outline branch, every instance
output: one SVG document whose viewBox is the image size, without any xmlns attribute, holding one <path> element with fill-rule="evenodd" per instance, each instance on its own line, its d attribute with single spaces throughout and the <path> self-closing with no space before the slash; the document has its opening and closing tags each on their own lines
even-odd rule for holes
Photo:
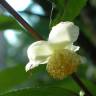
<svg viewBox="0 0 96 96">
<path fill-rule="evenodd" d="M 15 20 L 19 20 L 17 21 L 22 25 L 23 25 L 24 28 L 28 30 L 28 32 L 29 32 L 38 40 L 42 40 L 43 39 L 31 26 L 18 14 L 8 3 L 4 0 L 0 0 L 0 4 L 12 15 L 17 19 Z"/>
<path fill-rule="evenodd" d="M 83 83 L 80 79 L 76 74 L 77 73 L 74 73 L 71 75 L 73 79 L 80 87 L 85 93 L 85 96 L 93 96 L 91 93 Z"/>
</svg>

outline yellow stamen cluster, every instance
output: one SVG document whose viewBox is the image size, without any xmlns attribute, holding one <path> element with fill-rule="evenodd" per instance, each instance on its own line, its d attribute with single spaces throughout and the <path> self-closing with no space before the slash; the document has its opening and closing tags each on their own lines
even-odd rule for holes
<svg viewBox="0 0 96 96">
<path fill-rule="evenodd" d="M 80 63 L 80 56 L 74 52 L 67 49 L 63 49 L 65 50 L 56 50 L 53 55 L 49 58 L 49 61 L 46 68 L 48 72 L 53 78 L 58 79 L 62 79 L 69 75 L 70 75 L 77 70 L 77 68 Z"/>
</svg>

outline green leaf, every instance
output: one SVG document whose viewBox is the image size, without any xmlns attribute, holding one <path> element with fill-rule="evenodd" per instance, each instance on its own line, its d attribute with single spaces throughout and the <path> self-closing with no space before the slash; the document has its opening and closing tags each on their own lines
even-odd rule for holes
<svg viewBox="0 0 96 96">
<path fill-rule="evenodd" d="M 19 22 L 15 22 L 17 21 L 10 16 L 1 15 L 0 18 L 0 30 L 12 29 L 19 30 L 23 30 L 23 28 L 17 23 Z"/>
<path fill-rule="evenodd" d="M 66 96 L 77 96 L 77 94 L 68 90 L 67 90 L 63 88 L 55 87 L 56 88 L 52 87 L 42 87 L 38 88 L 29 88 L 18 90 L 4 94 L 5 95 L 0 95 L 3 96 L 63 96 L 61 95 Z"/>
<path fill-rule="evenodd" d="M 73 80 L 71 79 L 73 78 L 66 78 L 66 80 L 61 81 L 63 82 L 58 82 L 58 84 L 55 83 L 54 86 L 56 86 L 64 88 L 70 90 L 74 92 L 79 93 L 79 92 L 81 89 L 79 85 Z M 95 92 L 96 88 L 96 87 L 94 83 L 93 84 L 90 80 L 83 78 L 79 78 L 81 79 L 83 83 L 93 95 L 94 96 L 96 96 L 96 90 Z"/>
<path fill-rule="evenodd" d="M 19 65 L 17 66 L 12 68 L 8 68 L 0 72 L 0 93 L 10 89 L 11 88 L 15 87 L 16 86 L 21 83 L 22 83 L 28 79 L 28 75 L 25 71 L 24 69 L 24 65 Z"/>
<path fill-rule="evenodd" d="M 74 20 L 76 16 L 78 16 L 81 10 L 85 5 L 87 1 L 88 0 L 77 0 L 79 1 L 75 0 L 53 0 L 53 1 L 56 5 L 56 15 L 55 13 L 54 18 L 51 25 L 52 26 L 60 22 L 61 21 L 68 21 L 66 20 L 70 21 L 73 21 Z"/>
<path fill-rule="evenodd" d="M 92 96 L 96 96 L 96 85 L 93 83 L 89 81 L 91 80 L 85 79 L 82 78 L 82 80 L 85 85 L 88 89 L 89 91 L 90 89 L 90 92 L 94 95 Z"/>
</svg>

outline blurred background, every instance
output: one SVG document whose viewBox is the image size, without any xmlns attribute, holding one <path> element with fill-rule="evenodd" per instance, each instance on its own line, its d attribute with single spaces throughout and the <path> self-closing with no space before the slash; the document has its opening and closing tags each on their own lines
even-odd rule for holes
<svg viewBox="0 0 96 96">
<path fill-rule="evenodd" d="M 25 65 L 27 64 L 28 60 L 26 51 L 29 45 L 36 40 L 27 30 L 23 28 L 21 24 L 17 22 L 17 20 L 5 9 L 0 4 L 0 93 L 7 92 L 5 91 L 23 88 L 32 87 L 39 87 L 43 88 L 45 86 L 60 86 L 64 88 L 68 89 L 72 91 L 79 92 L 79 88 L 72 79 L 69 79 L 72 77 L 64 78 L 66 79 L 61 81 L 55 80 L 54 80 L 47 74 L 45 65 L 39 65 L 41 66 L 35 69 L 31 72 L 26 73 L 25 70 Z M 96 0 L 88 0 L 78 16 L 73 20 L 77 26 L 78 25 L 80 28 L 80 33 L 79 38 L 75 44 L 76 45 L 80 45 L 80 49 L 79 53 L 82 57 L 82 64 L 81 64 L 77 73 L 80 77 L 85 83 L 87 85 L 91 86 L 90 89 L 96 94 L 95 90 L 96 78 Z M 19 3 L 18 0 L 6 0 L 27 22 L 28 22 L 46 41 L 51 28 L 50 23 L 54 18 L 58 11 L 54 2 L 49 0 L 19 0 Z M 66 18 L 65 17 L 64 21 L 69 20 L 71 19 Z M 55 19 L 54 23 L 57 20 Z M 86 81 L 89 80 L 91 81 Z"/>
</svg>

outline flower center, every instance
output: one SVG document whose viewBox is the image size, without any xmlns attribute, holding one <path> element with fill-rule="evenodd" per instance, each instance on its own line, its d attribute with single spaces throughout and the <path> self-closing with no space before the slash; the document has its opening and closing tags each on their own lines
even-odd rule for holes
<svg viewBox="0 0 96 96">
<path fill-rule="evenodd" d="M 64 50 L 56 50 L 53 55 L 49 58 L 49 61 L 46 68 L 48 72 L 52 77 L 53 75 L 53 78 L 60 79 L 62 79 L 69 75 L 70 75 L 77 70 L 77 68 L 80 63 L 80 56 L 74 52 L 70 50 L 66 49 L 62 49 Z"/>
</svg>

